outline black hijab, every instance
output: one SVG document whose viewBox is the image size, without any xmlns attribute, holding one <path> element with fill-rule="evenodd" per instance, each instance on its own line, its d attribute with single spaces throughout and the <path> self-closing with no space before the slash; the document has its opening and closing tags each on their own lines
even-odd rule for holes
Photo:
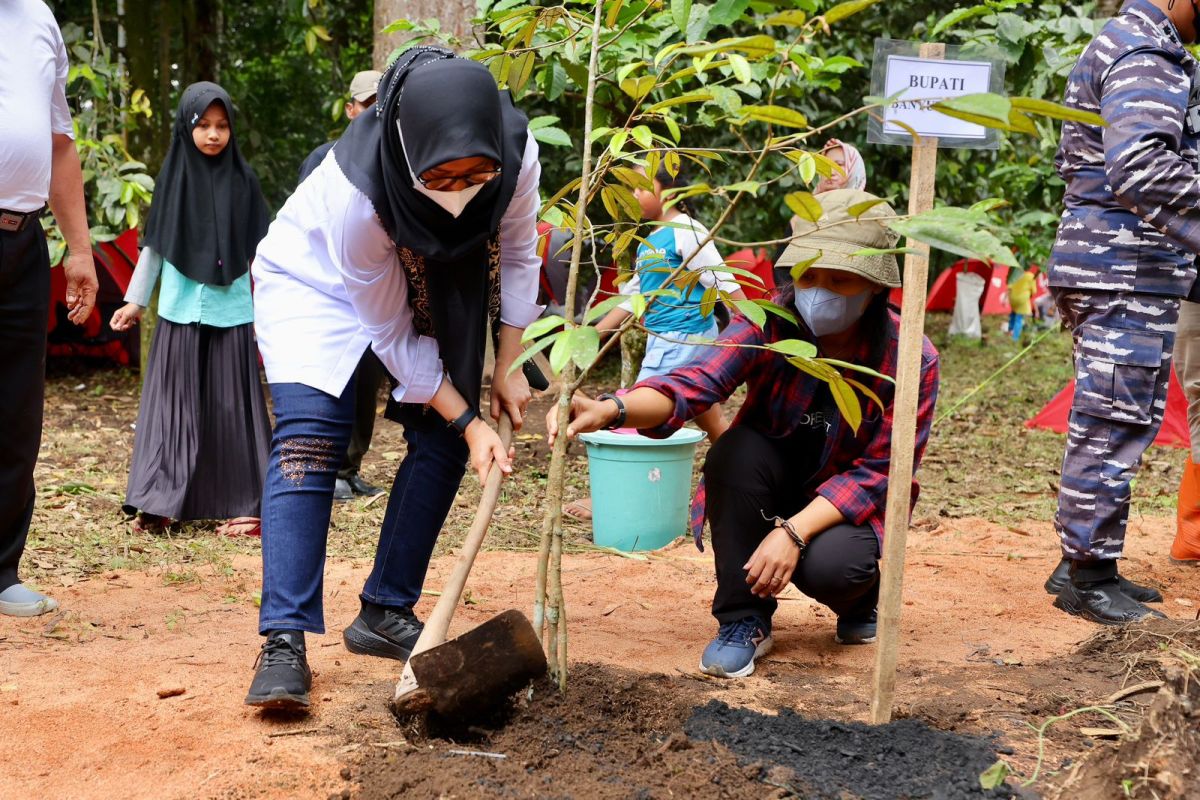
<svg viewBox="0 0 1200 800">
<path fill-rule="evenodd" d="M 190 84 L 183 93 L 176 114 L 171 143 L 158 178 L 145 229 L 144 244 L 150 246 L 188 278 L 204 284 L 227 286 L 246 273 L 258 243 L 267 231 L 269 216 L 257 177 L 240 152 L 233 127 L 233 103 L 222 87 L 208 81 Z M 223 104 L 231 125 L 228 145 L 216 156 L 207 156 L 196 147 L 192 137 L 193 128 L 214 101 Z"/>
<path fill-rule="evenodd" d="M 350 182 L 370 199 L 382 224 L 397 245 L 409 249 L 431 262 L 454 262 L 478 251 L 496 231 L 514 193 L 524 151 L 528 118 L 514 107 L 508 93 L 500 91 L 487 67 L 440 48 L 422 47 L 405 52 L 381 77 L 376 107 L 358 116 L 334 146 L 337 163 Z M 501 175 L 487 183 L 456 219 L 413 187 L 413 177 L 444 162 L 475 156 L 488 157 L 501 165 Z M 403 142 L 397 124 L 403 129 Z"/>
<path fill-rule="evenodd" d="M 406 275 L 414 326 L 420 335 L 436 337 L 443 364 L 454 386 L 474 408 L 479 402 L 487 333 L 498 329 L 500 308 L 500 223 L 514 195 L 527 142 L 528 121 L 484 66 L 439 48 L 421 47 L 406 52 L 381 77 L 375 111 L 359 114 L 333 148 L 336 161 L 344 176 L 371 201 L 379 220 L 397 247 L 399 262 Z M 413 187 L 414 175 L 449 161 L 478 155 L 499 162 L 502 171 L 476 194 L 457 219 Z M 390 401 L 386 417 L 410 424 L 426 415 L 419 406 L 402 406 Z M 443 424 L 438 417 L 428 424 Z"/>
</svg>

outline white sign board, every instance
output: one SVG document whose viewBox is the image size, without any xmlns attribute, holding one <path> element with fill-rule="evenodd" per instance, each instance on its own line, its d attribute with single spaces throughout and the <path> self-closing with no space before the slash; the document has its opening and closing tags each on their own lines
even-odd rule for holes
<svg viewBox="0 0 1200 800">
<path fill-rule="evenodd" d="M 989 136 L 984 126 L 947 116 L 929 108 L 932 102 L 970 94 L 990 92 L 993 64 L 985 61 L 937 60 L 890 54 L 886 59 L 886 73 L 883 96 L 890 97 L 900 94 L 898 101 L 884 109 L 883 134 L 895 136 L 912 136 L 907 129 L 895 123 L 901 122 L 922 136 L 982 141 Z"/>
</svg>

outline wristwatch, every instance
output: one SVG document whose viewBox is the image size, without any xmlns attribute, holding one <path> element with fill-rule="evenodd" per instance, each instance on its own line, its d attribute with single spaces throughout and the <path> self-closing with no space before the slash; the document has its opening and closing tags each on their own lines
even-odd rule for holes
<svg viewBox="0 0 1200 800">
<path fill-rule="evenodd" d="M 473 407 L 468 407 L 459 417 L 450 422 L 451 426 L 458 430 L 459 433 L 465 437 L 465 433 L 470 424 L 476 419 L 481 418 L 477 409 Z"/>
<path fill-rule="evenodd" d="M 618 411 L 617 417 L 605 429 L 610 430 L 624 427 L 626 421 L 627 413 L 626 407 L 621 398 L 611 393 L 606 393 L 599 396 L 596 400 L 600 401 L 611 400 L 616 404 Z"/>
</svg>

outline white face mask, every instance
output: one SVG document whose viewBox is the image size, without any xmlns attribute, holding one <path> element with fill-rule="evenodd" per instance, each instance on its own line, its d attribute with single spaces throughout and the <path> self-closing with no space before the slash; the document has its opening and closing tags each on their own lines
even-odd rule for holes
<svg viewBox="0 0 1200 800">
<path fill-rule="evenodd" d="M 439 191 L 429 189 L 422 184 L 407 159 L 407 148 L 405 148 L 406 165 L 412 179 L 412 187 L 419 193 L 430 199 L 454 218 L 458 218 L 471 200 L 483 189 L 486 184 L 476 184 L 457 191 Z M 404 147 L 403 134 L 398 120 L 396 124 L 402 147 Z"/>
</svg>

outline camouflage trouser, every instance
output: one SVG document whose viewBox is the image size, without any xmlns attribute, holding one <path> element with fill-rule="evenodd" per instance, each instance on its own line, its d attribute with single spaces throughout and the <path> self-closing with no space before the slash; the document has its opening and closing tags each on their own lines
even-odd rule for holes
<svg viewBox="0 0 1200 800">
<path fill-rule="evenodd" d="M 1133 478 L 1139 467 L 1143 453 L 1157 435 L 1165 412 L 1169 373 L 1180 305 L 1180 298 L 1124 292 L 1089 292 L 1052 288 L 1063 322 L 1073 332 L 1076 382 L 1061 478 L 1055 526 L 1060 535 L 1064 557 L 1077 561 L 1117 559 L 1122 555 Z"/>
</svg>

